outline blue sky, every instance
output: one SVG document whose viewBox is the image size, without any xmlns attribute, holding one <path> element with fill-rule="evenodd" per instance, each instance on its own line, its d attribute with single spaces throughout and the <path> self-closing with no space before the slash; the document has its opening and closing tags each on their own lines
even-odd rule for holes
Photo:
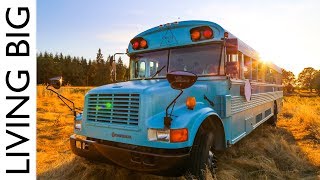
<svg viewBox="0 0 320 180">
<path fill-rule="evenodd" d="M 280 66 L 292 71 L 297 75 L 304 67 L 311 66 L 320 70 L 320 1 L 314 0 L 271 0 L 267 1 L 245 0 L 223 0 L 218 1 L 212 0 L 195 1 L 183 0 L 142 1 L 122 0 L 115 1 L 91 0 L 65 0 L 43 1 L 37 0 L 37 52 L 46 51 L 54 53 L 62 53 L 94 59 L 99 47 L 105 56 L 118 52 L 124 52 L 131 38 L 140 32 L 152 27 L 169 22 L 188 20 L 207 20 L 215 22 L 227 29 L 259 52 L 262 59 L 273 62 Z"/>
</svg>

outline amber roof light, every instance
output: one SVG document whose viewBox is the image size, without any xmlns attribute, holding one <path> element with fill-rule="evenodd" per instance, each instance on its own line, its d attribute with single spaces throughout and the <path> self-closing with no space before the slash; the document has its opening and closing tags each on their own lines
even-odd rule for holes
<svg viewBox="0 0 320 180">
<path fill-rule="evenodd" d="M 214 38 L 214 31 L 208 26 L 203 26 L 199 27 L 193 28 L 190 30 L 190 36 L 192 41 L 198 41 L 210 39 Z"/>
<path fill-rule="evenodd" d="M 148 47 L 148 44 L 146 40 L 140 37 L 138 37 L 133 39 L 129 42 L 131 43 L 132 47 L 134 50 L 145 49 Z"/>
</svg>

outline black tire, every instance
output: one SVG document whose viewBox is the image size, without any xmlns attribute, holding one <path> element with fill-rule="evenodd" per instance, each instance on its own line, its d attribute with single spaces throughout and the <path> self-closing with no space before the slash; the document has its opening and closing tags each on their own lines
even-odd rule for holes
<svg viewBox="0 0 320 180">
<path fill-rule="evenodd" d="M 216 159 L 213 153 L 213 140 L 214 136 L 212 132 L 207 132 L 200 128 L 197 134 L 192 147 L 190 155 L 190 165 L 189 170 L 190 174 L 200 180 L 206 179 L 206 166 L 213 174 L 216 167 Z M 211 155 L 208 154 L 211 153 Z M 209 159 L 210 157 L 211 161 Z"/>
<path fill-rule="evenodd" d="M 267 120 L 268 124 L 270 124 L 270 125 L 275 127 L 278 119 L 277 114 L 278 116 L 277 104 L 278 103 L 274 102 L 274 114 L 269 120 L 268 118 L 268 122 Z"/>
</svg>

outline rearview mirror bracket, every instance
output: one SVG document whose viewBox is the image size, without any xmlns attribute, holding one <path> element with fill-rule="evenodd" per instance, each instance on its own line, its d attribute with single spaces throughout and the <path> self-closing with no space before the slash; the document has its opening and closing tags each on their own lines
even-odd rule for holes
<svg viewBox="0 0 320 180">
<path fill-rule="evenodd" d="M 169 129 L 171 125 L 172 118 L 171 117 L 173 109 L 177 99 L 183 94 L 183 90 L 180 90 L 180 92 L 171 103 L 167 106 L 166 111 L 166 116 L 164 118 L 164 125 L 166 129 Z M 169 117 L 168 115 L 168 109 L 173 105 L 170 115 Z"/>
<path fill-rule="evenodd" d="M 174 71 L 167 74 L 167 79 L 170 84 L 171 88 L 178 90 L 180 90 L 180 92 L 171 102 L 167 107 L 166 109 L 166 113 L 164 119 L 164 125 L 165 129 L 169 129 L 171 125 L 172 118 L 171 118 L 174 107 L 175 104 L 177 99 L 183 94 L 183 89 L 185 89 L 191 87 L 196 81 L 198 77 L 197 76 L 197 75 L 190 72 L 182 71 Z M 168 110 L 172 105 L 172 109 L 170 115 L 168 114 Z"/>
<path fill-rule="evenodd" d="M 63 96 L 59 93 L 50 87 L 51 86 L 56 89 L 60 89 L 62 82 L 62 77 L 55 77 L 57 78 L 52 78 L 49 80 L 49 84 L 46 87 L 46 89 L 52 92 L 57 95 L 58 98 L 73 112 L 74 118 L 75 120 L 78 112 L 81 114 L 82 112 L 82 110 L 75 107 L 75 106 L 74 102 L 67 98 Z M 71 103 L 71 107 L 67 102 Z"/>
</svg>

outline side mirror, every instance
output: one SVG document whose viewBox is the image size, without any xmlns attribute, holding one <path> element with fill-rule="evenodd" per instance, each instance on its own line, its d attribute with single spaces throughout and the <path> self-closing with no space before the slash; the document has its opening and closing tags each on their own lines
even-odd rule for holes
<svg viewBox="0 0 320 180">
<path fill-rule="evenodd" d="M 49 80 L 49 85 L 50 85 L 56 89 L 60 89 L 60 88 L 62 85 L 62 77 L 55 77 L 50 79 Z"/>
<path fill-rule="evenodd" d="M 173 89 L 182 90 L 191 87 L 196 81 L 198 77 L 197 75 L 190 72 L 182 71 L 172 71 L 166 75 L 166 77 L 170 84 Z"/>
</svg>

